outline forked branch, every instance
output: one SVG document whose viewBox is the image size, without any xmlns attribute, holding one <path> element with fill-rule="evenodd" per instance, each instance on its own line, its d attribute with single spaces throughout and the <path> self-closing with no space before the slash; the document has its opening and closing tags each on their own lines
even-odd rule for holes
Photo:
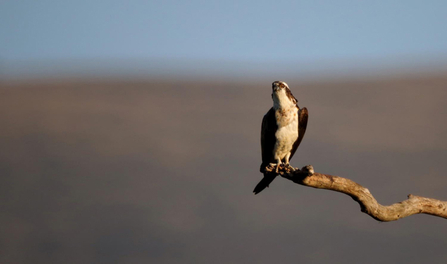
<svg viewBox="0 0 447 264">
<path fill-rule="evenodd" d="M 408 199 L 401 202 L 386 206 L 379 204 L 369 191 L 368 189 L 353 181 L 345 178 L 319 173 L 314 173 L 313 167 L 309 165 L 300 169 L 280 168 L 279 172 L 281 176 L 298 184 L 310 187 L 330 190 L 343 193 L 348 195 L 358 202 L 361 208 L 361 211 L 369 215 L 379 221 L 393 221 L 415 214 L 428 214 L 440 217 L 447 218 L 447 201 L 444 201 L 412 195 L 408 195 Z"/>
</svg>

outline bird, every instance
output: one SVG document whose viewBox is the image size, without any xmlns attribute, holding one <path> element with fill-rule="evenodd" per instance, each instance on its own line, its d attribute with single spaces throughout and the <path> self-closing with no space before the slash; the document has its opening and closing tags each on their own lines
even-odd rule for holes
<svg viewBox="0 0 447 264">
<path fill-rule="evenodd" d="M 260 172 L 264 174 L 263 178 L 256 186 L 253 192 L 257 194 L 269 186 L 272 181 L 277 177 L 280 166 L 290 167 L 289 161 L 294 155 L 304 136 L 307 127 L 308 119 L 308 111 L 306 107 L 300 109 L 298 105 L 298 101 L 293 95 L 287 83 L 280 81 L 276 81 L 272 83 L 272 95 L 273 105 L 263 117 L 261 129 L 261 141 L 262 163 L 260 167 Z M 276 167 L 275 173 L 267 172 L 266 167 Z"/>
</svg>

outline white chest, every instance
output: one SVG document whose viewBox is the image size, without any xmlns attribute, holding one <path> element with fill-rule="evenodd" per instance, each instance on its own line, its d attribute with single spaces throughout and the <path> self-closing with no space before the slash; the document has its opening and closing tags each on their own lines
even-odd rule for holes
<svg viewBox="0 0 447 264">
<path fill-rule="evenodd" d="M 275 159 L 284 159 L 288 155 L 289 155 L 294 143 L 298 137 L 298 116 L 296 107 L 291 107 L 286 110 L 280 109 L 276 110 L 275 115 L 278 127 L 278 128 L 275 134 L 276 142 L 274 152 Z"/>
</svg>

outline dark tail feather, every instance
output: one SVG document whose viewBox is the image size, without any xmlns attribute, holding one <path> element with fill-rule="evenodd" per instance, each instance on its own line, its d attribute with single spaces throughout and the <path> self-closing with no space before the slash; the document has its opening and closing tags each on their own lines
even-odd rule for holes
<svg viewBox="0 0 447 264">
<path fill-rule="evenodd" d="M 264 174 L 264 178 L 257 184 L 253 192 L 255 193 L 253 194 L 257 194 L 263 190 L 267 187 L 268 187 L 271 182 L 276 178 L 276 175 L 268 174 Z"/>
</svg>

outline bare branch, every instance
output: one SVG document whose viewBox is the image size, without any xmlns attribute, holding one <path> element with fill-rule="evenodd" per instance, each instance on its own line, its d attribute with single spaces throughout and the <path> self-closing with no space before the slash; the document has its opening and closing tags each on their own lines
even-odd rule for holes
<svg viewBox="0 0 447 264">
<path fill-rule="evenodd" d="M 300 170 L 289 167 L 287 168 L 281 167 L 279 171 L 281 176 L 298 184 L 310 187 L 330 190 L 343 193 L 348 195 L 358 202 L 361 208 L 361 211 L 369 215 L 379 221 L 393 221 L 415 214 L 428 214 L 440 217 L 447 218 L 447 201 L 444 201 L 412 195 L 408 195 L 408 199 L 401 202 L 386 206 L 379 204 L 369 191 L 368 189 L 353 181 L 345 178 L 319 173 L 314 173 L 313 167 L 309 165 L 304 167 Z"/>
</svg>

